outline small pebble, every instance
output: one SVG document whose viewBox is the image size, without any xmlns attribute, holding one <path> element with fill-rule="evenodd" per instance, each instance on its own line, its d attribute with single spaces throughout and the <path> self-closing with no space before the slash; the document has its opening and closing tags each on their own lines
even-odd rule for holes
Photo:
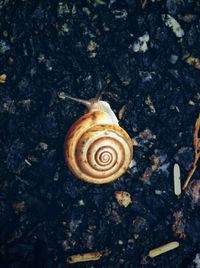
<svg viewBox="0 0 200 268">
<path fill-rule="evenodd" d="M 166 15 L 162 15 L 162 19 L 166 26 L 172 29 L 172 30 L 177 37 L 180 38 L 184 36 L 184 32 L 177 20 L 172 17 L 172 16 L 168 14 Z"/>
<path fill-rule="evenodd" d="M 145 33 L 144 35 L 140 37 L 134 42 L 133 47 L 133 51 L 136 52 L 141 52 L 143 53 L 147 51 L 148 49 L 147 43 L 148 43 L 150 38 L 148 33 Z"/>
<path fill-rule="evenodd" d="M 79 200 L 78 202 L 79 206 L 84 206 L 85 204 L 84 200 Z"/>
<path fill-rule="evenodd" d="M 43 150 L 47 150 L 48 148 L 48 144 L 44 143 L 45 142 L 40 142 L 37 147 Z"/>
<path fill-rule="evenodd" d="M 169 61 L 173 64 L 175 64 L 177 62 L 178 58 L 178 56 L 174 54 L 173 53 L 170 57 Z"/>
<path fill-rule="evenodd" d="M 93 41 L 91 40 L 88 45 L 87 48 L 88 51 L 91 52 L 95 51 L 97 47 L 98 49 L 99 45 Z"/>
</svg>

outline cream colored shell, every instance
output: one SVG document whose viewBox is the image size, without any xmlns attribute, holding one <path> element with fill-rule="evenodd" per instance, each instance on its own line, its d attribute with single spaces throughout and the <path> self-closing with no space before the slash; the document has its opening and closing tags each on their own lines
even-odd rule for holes
<svg viewBox="0 0 200 268">
<path fill-rule="evenodd" d="M 92 111 L 84 115 L 72 125 L 66 136 L 65 143 L 65 157 L 67 165 L 75 176 L 87 182 L 99 184 L 107 183 L 116 179 L 122 175 L 128 168 L 133 156 L 133 144 L 131 139 L 127 133 L 118 125 L 112 123 L 107 114 L 101 111 Z"/>
</svg>

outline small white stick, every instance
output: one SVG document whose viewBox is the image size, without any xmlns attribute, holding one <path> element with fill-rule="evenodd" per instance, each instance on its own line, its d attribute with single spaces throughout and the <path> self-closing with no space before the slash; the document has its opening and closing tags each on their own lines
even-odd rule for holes
<svg viewBox="0 0 200 268">
<path fill-rule="evenodd" d="M 178 247 L 179 247 L 179 243 L 175 241 L 171 242 L 156 248 L 149 251 L 148 256 L 152 258 L 164 253 L 165 253 Z"/>
<path fill-rule="evenodd" d="M 180 172 L 180 168 L 178 164 L 176 163 L 174 166 L 174 171 L 173 169 L 174 177 L 174 191 L 175 195 L 179 196 L 181 193 L 181 187 Z"/>
</svg>

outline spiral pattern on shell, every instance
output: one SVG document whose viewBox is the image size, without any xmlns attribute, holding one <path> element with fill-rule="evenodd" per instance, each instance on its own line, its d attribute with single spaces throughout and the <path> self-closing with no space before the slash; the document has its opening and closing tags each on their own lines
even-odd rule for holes
<svg viewBox="0 0 200 268">
<path fill-rule="evenodd" d="M 108 124 L 109 122 L 105 124 L 108 120 L 103 112 L 95 111 L 96 112 L 89 113 L 83 116 L 76 122 L 72 126 L 66 138 L 65 149 L 65 156 L 67 164 L 73 173 L 78 177 L 89 182 L 96 183 L 105 183 L 116 179 L 124 173 L 128 167 L 132 158 L 132 149 L 133 145 L 131 140 L 127 133 L 119 125 L 113 124 Z"/>
</svg>

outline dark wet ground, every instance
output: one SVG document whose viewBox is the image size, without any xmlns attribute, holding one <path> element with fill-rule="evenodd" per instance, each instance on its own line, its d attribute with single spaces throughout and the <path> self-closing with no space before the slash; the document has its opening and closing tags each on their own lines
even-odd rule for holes
<svg viewBox="0 0 200 268">
<path fill-rule="evenodd" d="M 0 264 L 0 268 L 85 267 L 160 267 L 200 267 L 198 256 L 200 252 L 200 221 L 198 196 L 192 197 L 189 190 L 177 199 L 173 187 L 173 167 L 175 162 L 179 163 L 183 182 L 186 177 L 193 161 L 193 134 L 195 121 L 199 113 L 200 101 L 200 72 L 198 64 L 194 66 L 187 63 L 188 57 L 200 58 L 200 2 L 193 0 L 142 1 L 132 0 L 120 1 L 114 0 L 62 1 L 22 1 L 0 0 L 0 75 L 7 74 L 6 83 L 0 83 Z M 63 156 L 63 144 L 66 133 L 72 123 L 84 113 L 84 107 L 62 98 L 63 93 L 86 99 L 94 97 L 98 91 L 108 85 L 102 98 L 108 101 L 116 113 L 125 105 L 125 111 L 119 123 L 138 143 L 134 150 L 134 166 L 115 182 L 104 185 L 90 185 L 75 178 L 66 167 Z M 73 254 L 97 251 L 102 250 L 107 253 L 99 261 L 70 265 L 66 263 L 67 257 Z M 151 249 L 171 241 L 179 241 L 179 248 L 154 258 L 145 257 Z M 122 190 L 130 192 L 133 202 L 126 208 L 119 206 L 113 192 Z M 181 28 L 175 31 L 166 25 L 165 18 L 168 13 L 180 24 Z M 148 176 L 144 176 L 151 168 L 153 159 L 159 159 L 159 163 L 154 171 Z M 199 180 L 199 166 L 191 180 Z M 147 41 L 141 45 L 137 40 L 141 36 Z"/>
</svg>

